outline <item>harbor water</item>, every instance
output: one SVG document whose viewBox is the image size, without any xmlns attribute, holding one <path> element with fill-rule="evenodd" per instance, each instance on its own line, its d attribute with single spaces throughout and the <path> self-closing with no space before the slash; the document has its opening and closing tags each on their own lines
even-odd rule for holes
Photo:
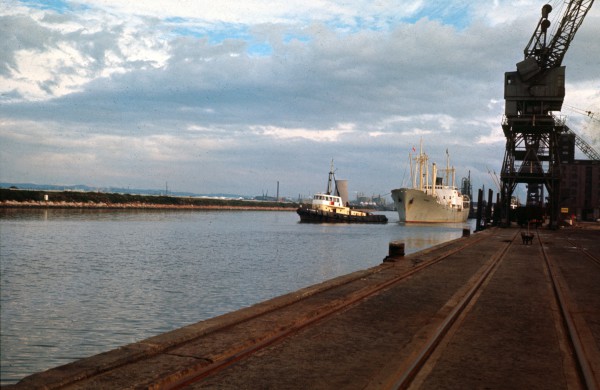
<svg viewBox="0 0 600 390">
<path fill-rule="evenodd" d="M 1 385 L 15 383 L 22 377 L 244 307 L 329 279 L 380 264 L 387 254 L 389 241 L 403 240 L 408 254 L 461 236 L 463 228 L 473 224 L 421 225 L 400 225 L 397 213 L 385 212 L 390 223 L 382 225 L 340 224 L 302 224 L 294 211 L 189 211 L 1 209 L 0 214 L 0 312 Z"/>
</svg>

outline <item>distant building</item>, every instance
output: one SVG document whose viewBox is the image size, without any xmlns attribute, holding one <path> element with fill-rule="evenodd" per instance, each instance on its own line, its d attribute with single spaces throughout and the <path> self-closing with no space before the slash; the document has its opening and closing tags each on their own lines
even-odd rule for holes
<svg viewBox="0 0 600 390">
<path fill-rule="evenodd" d="M 357 197 L 355 201 L 350 201 L 351 204 L 363 207 L 385 207 L 387 202 L 385 198 L 380 195 L 367 196 L 362 193 L 357 193 Z"/>
<path fill-rule="evenodd" d="M 575 215 L 578 221 L 595 221 L 600 219 L 600 161 L 594 160 L 571 160 L 573 161 L 561 164 L 560 203 L 562 214 Z"/>
</svg>

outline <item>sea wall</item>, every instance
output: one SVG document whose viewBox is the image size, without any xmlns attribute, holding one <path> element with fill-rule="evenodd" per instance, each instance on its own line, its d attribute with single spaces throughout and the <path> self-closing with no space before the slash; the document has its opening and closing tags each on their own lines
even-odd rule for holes
<svg viewBox="0 0 600 390">
<path fill-rule="evenodd" d="M 0 201 L 0 208 L 75 208 L 98 209 L 156 209 L 209 210 L 254 210 L 277 211 L 293 211 L 296 209 L 292 207 L 262 206 L 250 205 L 242 205 L 238 206 L 230 205 L 196 205 L 192 204 L 184 205 L 162 204 L 138 203 L 122 203 L 68 202 L 62 201 L 58 202 L 44 201 L 26 201 L 22 202 L 14 201 Z"/>
<path fill-rule="evenodd" d="M 200 210 L 204 209 L 227 210 L 281 210 L 292 211 L 297 208 L 298 204 L 290 202 L 261 201 L 241 199 L 229 199 L 207 198 L 146 195 L 138 195 L 114 193 L 62 191 L 40 191 L 9 189 L 0 189 L 0 208 L 49 208 L 130 209 L 189 209 Z"/>
</svg>

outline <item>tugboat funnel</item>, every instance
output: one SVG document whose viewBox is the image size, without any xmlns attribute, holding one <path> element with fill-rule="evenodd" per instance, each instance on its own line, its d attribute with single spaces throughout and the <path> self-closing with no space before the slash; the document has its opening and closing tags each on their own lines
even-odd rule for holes
<svg viewBox="0 0 600 390">
<path fill-rule="evenodd" d="M 349 201 L 348 192 L 348 185 L 347 180 L 337 179 L 335 181 L 336 188 L 336 192 L 342 199 L 342 201 L 343 205 L 347 205 Z"/>
</svg>

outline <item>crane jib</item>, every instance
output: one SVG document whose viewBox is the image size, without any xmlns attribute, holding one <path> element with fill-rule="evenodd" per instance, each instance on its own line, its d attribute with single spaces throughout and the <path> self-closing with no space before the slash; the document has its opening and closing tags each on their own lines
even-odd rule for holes
<svg viewBox="0 0 600 390">
<path fill-rule="evenodd" d="M 528 43 L 524 51 L 525 59 L 534 57 L 539 66 L 541 71 L 560 66 L 567 50 L 581 24 L 592 5 L 594 0 L 574 0 L 569 2 L 553 37 L 549 41 L 547 38 L 547 33 L 551 23 L 548 17 L 552 10 L 551 6 L 547 4 L 542 7 L 542 15 L 534 33 Z"/>
</svg>

